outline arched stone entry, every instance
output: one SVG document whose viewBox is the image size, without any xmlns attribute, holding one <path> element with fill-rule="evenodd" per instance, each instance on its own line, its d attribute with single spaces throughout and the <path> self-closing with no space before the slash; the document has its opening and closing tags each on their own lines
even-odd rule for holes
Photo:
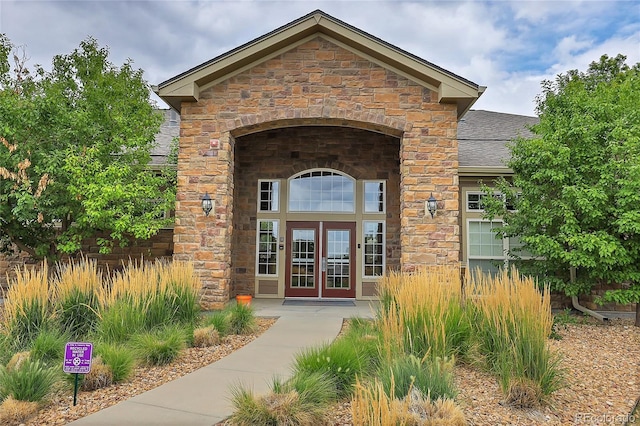
<svg viewBox="0 0 640 426">
<path fill-rule="evenodd" d="M 284 297 L 285 285 L 291 273 L 289 255 L 291 241 L 287 226 L 292 222 L 323 223 L 326 229 L 333 224 L 353 224 L 354 234 L 351 238 L 352 247 L 355 251 L 352 259 L 354 292 L 343 297 L 372 297 L 376 279 L 374 272 L 365 270 L 365 256 L 364 226 L 379 223 L 384 232 L 383 241 L 379 248 L 385 248 L 381 258 L 388 269 L 398 269 L 400 265 L 400 209 L 399 138 L 358 128 L 330 126 L 301 126 L 266 130 L 235 138 L 234 231 L 232 241 L 233 291 L 250 293 L 266 297 Z M 331 170 L 353 177 L 355 194 L 353 211 L 332 212 L 328 207 L 319 211 L 296 211 L 288 205 L 288 178 L 307 170 Z M 260 228 L 276 229 L 277 248 L 271 269 L 259 263 Z M 366 211 L 363 205 L 364 182 L 381 183 L 385 190 L 383 211 Z M 270 189 L 266 184 L 277 182 L 278 194 L 277 206 L 260 206 L 260 185 Z M 318 293 L 306 295 L 318 297 Z M 332 297 L 341 297 L 335 292 Z"/>
</svg>

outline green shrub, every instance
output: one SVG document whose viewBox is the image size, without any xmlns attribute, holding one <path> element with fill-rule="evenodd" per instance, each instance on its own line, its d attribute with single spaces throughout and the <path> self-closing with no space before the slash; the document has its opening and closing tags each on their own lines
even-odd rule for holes
<svg viewBox="0 0 640 426">
<path fill-rule="evenodd" d="M 36 360 L 40 360 L 46 364 L 49 365 L 62 360 L 64 356 L 65 345 L 69 340 L 68 336 L 56 330 L 42 330 L 35 339 L 32 344 L 30 350 L 32 359 Z"/>
<path fill-rule="evenodd" d="M 209 326 L 213 326 L 218 332 L 221 337 L 225 336 L 229 334 L 230 326 L 230 312 L 227 310 L 220 311 L 214 311 L 208 314 L 205 318 L 205 325 Z"/>
<path fill-rule="evenodd" d="M 296 356 L 294 364 L 294 370 L 295 374 L 308 373 L 319 373 L 327 375 L 335 381 L 338 395 L 342 397 L 350 394 L 356 379 L 356 375 L 360 375 L 363 371 L 363 364 L 361 355 L 357 349 L 350 340 L 340 339 L 335 341 L 331 344 L 327 344 L 317 347 L 306 349 Z"/>
<path fill-rule="evenodd" d="M 96 352 L 101 358 L 103 363 L 109 367 L 112 373 L 113 383 L 118 383 L 126 380 L 130 377 L 134 370 L 135 364 L 135 358 L 130 348 L 116 344 L 103 343 L 96 345 Z"/>
<path fill-rule="evenodd" d="M 199 294 L 199 289 L 189 285 L 181 285 L 173 281 L 170 286 L 170 287 L 174 295 L 172 299 L 173 313 L 174 311 L 173 319 L 176 323 L 188 325 L 196 325 L 200 313 Z"/>
<path fill-rule="evenodd" d="M 193 264 L 188 262 L 173 261 L 171 262 L 155 262 L 154 267 L 158 275 L 158 281 L 160 292 L 164 294 L 165 303 L 170 307 L 172 322 L 184 325 L 195 325 L 198 319 L 200 310 L 199 300 L 199 296 L 202 285 L 195 272 Z"/>
<path fill-rule="evenodd" d="M 453 360 L 434 359 L 428 358 L 421 360 L 412 355 L 405 355 L 390 361 L 388 365 L 382 366 L 377 375 L 387 396 L 392 397 L 403 398 L 409 394 L 412 388 L 418 389 L 422 395 L 428 395 L 431 400 L 435 400 L 439 398 L 446 398 L 453 399 L 456 394 L 454 382 L 453 369 L 454 364 Z M 393 383 L 393 391 L 391 388 Z"/>
<path fill-rule="evenodd" d="M 256 324 L 256 320 L 253 309 L 250 306 L 236 303 L 229 308 L 229 333 L 241 335 L 244 334 L 250 334 L 255 330 Z"/>
<path fill-rule="evenodd" d="M 165 291 L 157 291 L 146 295 L 146 299 L 143 310 L 145 311 L 143 327 L 144 330 L 150 330 L 162 325 L 172 323 L 174 314 L 173 309 L 173 304 L 171 295 Z"/>
<path fill-rule="evenodd" d="M 16 369 L 9 370 L 0 365 L 0 399 L 4 399 L 10 397 L 17 400 L 24 401 L 41 402 L 51 394 L 57 381 L 60 379 L 58 368 L 52 367 L 48 367 L 38 359 L 34 361 L 27 359 Z"/>
<path fill-rule="evenodd" d="M 175 327 L 167 327 L 156 331 L 143 333 L 133 336 L 131 343 L 134 348 L 138 358 L 145 364 L 150 365 L 162 365 L 170 363 L 177 358 L 180 352 L 185 346 L 185 335 L 184 330 L 174 326 Z"/>
</svg>

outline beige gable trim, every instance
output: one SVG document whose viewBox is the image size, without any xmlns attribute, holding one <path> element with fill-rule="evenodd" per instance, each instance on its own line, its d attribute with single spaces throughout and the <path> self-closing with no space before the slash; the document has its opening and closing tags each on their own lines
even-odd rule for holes
<svg viewBox="0 0 640 426">
<path fill-rule="evenodd" d="M 514 171 L 509 168 L 505 167 L 468 167 L 460 166 L 459 169 L 459 176 L 473 176 L 471 177 L 479 176 L 495 176 L 512 175 Z"/>
<path fill-rule="evenodd" d="M 484 91 L 484 88 L 440 68 L 338 20 L 319 10 L 276 30 L 168 80 L 154 87 L 155 92 L 175 109 L 179 110 L 182 101 L 197 102 L 201 90 L 266 60 L 274 57 L 303 43 L 316 36 L 320 36 L 373 61 L 379 65 L 405 76 L 422 85 L 438 92 L 440 102 L 457 104 L 459 118 L 467 111 Z"/>
</svg>

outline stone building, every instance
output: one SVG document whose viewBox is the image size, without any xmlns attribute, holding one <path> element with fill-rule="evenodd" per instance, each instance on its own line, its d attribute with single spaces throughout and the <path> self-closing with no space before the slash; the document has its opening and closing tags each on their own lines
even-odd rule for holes
<svg viewBox="0 0 640 426">
<path fill-rule="evenodd" d="M 224 302 L 237 293 L 251 293 L 257 297 L 374 298 L 376 281 L 386 269 L 412 271 L 423 265 L 443 264 L 460 265 L 462 260 L 461 169 L 457 126 L 485 88 L 319 11 L 314 12 L 157 85 L 156 93 L 181 115 L 178 169 L 178 190 L 174 236 L 174 259 L 193 259 L 205 285 L 205 296 L 210 303 Z M 201 200 L 206 196 L 212 198 L 212 212 L 204 214 Z"/>
</svg>

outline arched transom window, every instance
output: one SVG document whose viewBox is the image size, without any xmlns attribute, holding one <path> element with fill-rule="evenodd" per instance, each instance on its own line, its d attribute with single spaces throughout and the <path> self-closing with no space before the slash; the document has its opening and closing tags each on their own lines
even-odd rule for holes
<svg viewBox="0 0 640 426">
<path fill-rule="evenodd" d="M 313 170 L 306 171 L 294 176 L 289 179 L 289 193 L 288 210 L 291 212 L 328 212 L 351 213 L 355 212 L 355 180 L 348 176 L 332 170 Z"/>
</svg>

